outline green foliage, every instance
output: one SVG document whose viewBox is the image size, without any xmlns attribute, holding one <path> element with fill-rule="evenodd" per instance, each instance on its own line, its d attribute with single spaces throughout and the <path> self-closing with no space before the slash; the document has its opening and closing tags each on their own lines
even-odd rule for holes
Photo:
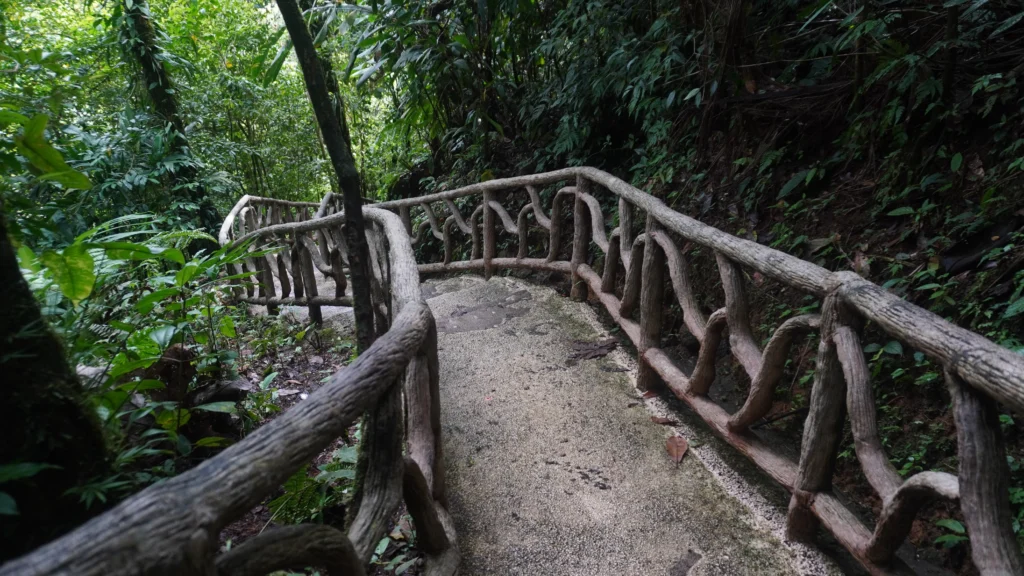
<svg viewBox="0 0 1024 576">
<path fill-rule="evenodd" d="M 311 477 L 305 467 L 293 474 L 283 486 L 283 493 L 269 503 L 272 519 L 288 523 L 323 522 L 325 509 L 346 504 L 351 497 L 353 484 L 355 479 L 356 453 L 356 446 L 346 446 L 334 452 L 328 462 L 318 467 L 318 472 Z"/>
</svg>

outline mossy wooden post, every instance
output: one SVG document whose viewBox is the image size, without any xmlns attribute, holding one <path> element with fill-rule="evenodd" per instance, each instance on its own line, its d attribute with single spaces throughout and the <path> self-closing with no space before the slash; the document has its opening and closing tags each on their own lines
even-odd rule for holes
<svg viewBox="0 0 1024 576">
<path fill-rule="evenodd" d="M 796 482 L 793 488 L 787 521 L 787 538 L 798 541 L 811 542 L 820 522 L 810 509 L 810 502 L 815 492 L 830 491 L 839 444 L 841 440 L 846 410 L 846 382 L 833 337 L 841 321 L 842 303 L 834 291 L 826 295 L 821 316 L 820 336 L 813 387 L 811 393 L 809 412 L 805 423 Z"/>
<path fill-rule="evenodd" d="M 573 248 L 571 258 L 571 267 L 572 271 L 570 297 L 575 300 L 586 300 L 588 289 L 586 282 L 578 275 L 578 267 L 586 262 L 591 238 L 591 233 L 589 213 L 589 208 L 579 195 L 589 193 L 591 182 L 582 176 L 578 176 L 574 206 L 574 225 Z"/>
<path fill-rule="evenodd" d="M 665 256 L 656 242 L 650 241 L 650 234 L 659 228 L 655 217 L 648 215 L 646 227 L 648 241 L 644 244 L 640 304 L 640 337 L 638 347 L 638 366 L 637 385 L 640 390 L 650 390 L 660 388 L 661 381 L 655 370 L 649 366 L 643 358 L 644 352 L 651 348 L 659 347 L 662 324 L 662 310 L 664 294 L 664 282 Z"/>
<path fill-rule="evenodd" d="M 489 190 L 484 192 L 483 197 L 483 245 L 484 275 L 485 279 L 489 279 L 493 274 L 494 271 L 493 260 L 496 254 L 496 213 L 489 203 L 497 200 L 494 192 Z"/>
</svg>

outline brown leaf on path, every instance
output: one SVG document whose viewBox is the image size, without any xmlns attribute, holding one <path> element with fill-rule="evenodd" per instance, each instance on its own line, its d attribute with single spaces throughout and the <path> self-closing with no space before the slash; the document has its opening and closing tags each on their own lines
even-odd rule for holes
<svg viewBox="0 0 1024 576">
<path fill-rule="evenodd" d="M 574 361 L 601 358 L 606 355 L 616 348 L 618 343 L 614 338 L 611 338 L 597 342 L 576 341 L 571 344 L 572 350 L 568 357 L 568 361 Z"/>
<path fill-rule="evenodd" d="M 674 426 L 678 423 L 674 420 L 669 418 L 657 416 L 651 416 L 652 422 L 663 425 Z"/>
<path fill-rule="evenodd" d="M 647 399 L 658 397 L 659 395 L 658 393 L 652 390 L 648 390 L 643 393 L 642 398 Z"/>
<path fill-rule="evenodd" d="M 679 436 L 670 436 L 666 442 L 666 449 L 670 457 L 675 463 L 679 464 L 686 454 L 689 446 L 687 440 Z"/>
</svg>

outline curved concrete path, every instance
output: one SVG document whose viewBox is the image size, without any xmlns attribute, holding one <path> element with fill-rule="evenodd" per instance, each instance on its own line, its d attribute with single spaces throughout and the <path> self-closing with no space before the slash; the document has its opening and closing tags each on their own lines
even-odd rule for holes
<svg viewBox="0 0 1024 576">
<path fill-rule="evenodd" d="M 608 337 L 590 306 L 561 297 L 553 290 L 513 279 L 464 276 L 425 283 L 423 290 L 439 324 L 443 436 L 452 515 L 457 528 L 462 556 L 462 574 L 592 575 L 831 574 L 839 571 L 814 550 L 781 542 L 780 510 L 754 511 L 744 503 L 752 492 L 714 457 L 703 456 L 707 447 L 694 448 L 678 466 L 667 455 L 664 442 L 674 429 L 653 423 L 650 410 L 664 409 L 661 399 L 643 400 L 633 385 L 633 360 L 620 350 L 600 359 L 568 361 L 574 341 L 595 342 Z"/>
</svg>

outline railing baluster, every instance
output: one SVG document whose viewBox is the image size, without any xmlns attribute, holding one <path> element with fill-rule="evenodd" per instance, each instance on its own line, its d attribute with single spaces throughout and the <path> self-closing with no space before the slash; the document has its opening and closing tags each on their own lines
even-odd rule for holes
<svg viewBox="0 0 1024 576">
<path fill-rule="evenodd" d="M 308 243 L 302 241 L 300 249 L 300 271 L 307 301 L 311 301 L 313 297 L 318 295 L 317 281 L 315 275 L 311 252 Z M 310 303 L 308 306 L 310 320 L 319 326 L 322 325 L 323 321 L 321 306 Z"/>
<path fill-rule="evenodd" d="M 651 236 L 658 228 L 658 223 L 653 216 L 648 215 L 646 229 L 648 240 L 645 244 L 643 256 L 640 307 L 640 341 L 638 345 L 638 355 L 642 357 L 649 348 L 660 346 L 660 338 L 662 323 L 662 310 L 664 294 L 665 255 L 656 242 L 650 241 Z M 661 381 L 655 370 L 641 360 L 638 364 L 637 387 L 644 391 L 659 388 Z"/>
<path fill-rule="evenodd" d="M 760 370 L 762 354 L 756 343 L 751 330 L 749 318 L 749 304 L 745 291 L 742 270 L 720 253 L 716 252 L 716 258 L 722 281 L 728 315 L 729 331 L 729 340 L 734 355 L 744 368 L 749 377 L 753 379 Z"/>
<path fill-rule="evenodd" d="M 288 297 L 291 291 L 288 275 L 288 268 L 283 251 L 276 254 L 276 260 L 279 280 L 281 285 L 281 297 L 284 298 Z"/>
<path fill-rule="evenodd" d="M 952 397 L 959 449 L 959 484 L 961 505 L 970 541 L 973 562 L 982 576 L 993 575 L 1024 574 L 1024 565 L 1012 528 L 1012 520 L 1008 498 L 1009 473 L 996 404 L 983 394 L 967 385 L 955 374 L 947 369 L 946 380 Z"/>
<path fill-rule="evenodd" d="M 839 323 L 842 305 L 836 293 L 831 291 L 825 298 L 821 318 L 820 338 L 813 385 L 809 405 L 809 412 L 805 422 L 797 479 L 793 487 L 787 522 L 787 537 L 799 541 L 811 541 L 819 522 L 809 508 L 813 493 L 830 489 L 844 423 L 846 386 L 833 338 L 836 328 Z"/>
<path fill-rule="evenodd" d="M 590 182 L 580 175 L 577 180 L 574 208 L 574 224 L 573 247 L 571 259 L 571 282 L 570 297 L 575 300 L 585 300 L 588 290 L 587 285 L 579 275 L 577 269 L 580 264 L 586 263 L 591 239 L 591 230 L 589 213 L 590 209 L 580 194 L 586 194 L 590 188 Z"/>
<path fill-rule="evenodd" d="M 517 223 L 518 239 L 519 237 L 518 246 L 517 259 L 522 260 L 528 256 L 528 237 L 529 239 L 527 216 L 528 212 L 533 208 L 528 204 L 522 208 L 518 216 Z"/>
<path fill-rule="evenodd" d="M 412 222 L 410 212 L 410 207 L 404 205 L 399 208 L 401 221 L 402 221 L 407 233 L 411 237 L 412 235 Z"/>
<path fill-rule="evenodd" d="M 489 279 L 494 273 L 494 267 L 492 262 L 496 255 L 496 214 L 490 203 L 496 200 L 494 192 L 487 190 L 483 196 L 483 245 L 484 275 L 485 279 Z"/>
<path fill-rule="evenodd" d="M 611 234 L 609 238 L 609 249 L 606 255 L 602 277 L 601 291 L 604 293 L 614 294 L 617 280 L 622 238 L 620 229 L 616 228 Z"/>
</svg>

